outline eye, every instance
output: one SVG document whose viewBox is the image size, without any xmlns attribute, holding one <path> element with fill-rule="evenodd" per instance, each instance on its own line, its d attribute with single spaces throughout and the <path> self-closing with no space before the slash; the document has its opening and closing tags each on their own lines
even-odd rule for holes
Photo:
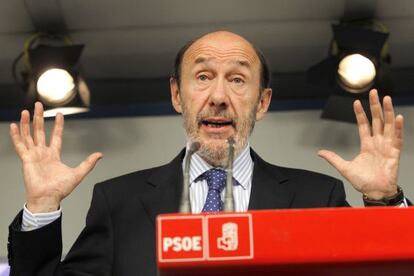
<svg viewBox="0 0 414 276">
<path fill-rule="evenodd" d="M 242 78 L 236 77 L 232 79 L 232 82 L 236 84 L 243 84 L 244 82 L 244 80 Z"/>
<path fill-rule="evenodd" d="M 208 76 L 204 74 L 202 74 L 198 76 L 197 79 L 203 81 L 204 81 L 208 80 Z"/>
</svg>

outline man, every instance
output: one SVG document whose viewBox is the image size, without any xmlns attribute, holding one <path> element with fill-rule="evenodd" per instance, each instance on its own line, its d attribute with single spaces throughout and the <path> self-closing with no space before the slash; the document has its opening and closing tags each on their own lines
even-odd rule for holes
<svg viewBox="0 0 414 276">
<path fill-rule="evenodd" d="M 92 154 L 76 168 L 69 168 L 60 161 L 60 154 L 63 125 L 63 115 L 57 115 L 49 147 L 45 142 L 42 105 L 36 102 L 33 123 L 33 136 L 30 131 L 30 120 L 28 111 L 22 111 L 20 127 L 11 123 L 10 133 L 17 152 L 22 161 L 26 193 L 26 203 L 24 211 L 17 216 L 10 226 L 10 262 L 13 275 L 156 275 L 155 250 L 155 215 L 177 212 L 182 180 L 182 161 L 186 151 L 183 151 L 168 165 L 132 173 L 96 185 L 84 229 L 64 261 L 60 264 L 61 252 L 61 226 L 60 204 L 93 168 L 103 154 L 99 153 Z M 234 185 L 236 211 L 252 209 L 328 207 L 348 206 L 341 181 L 327 176 L 307 171 L 277 167 L 262 160 L 248 145 L 248 139 L 255 122 L 263 118 L 269 107 L 272 91 L 269 87 L 268 67 L 263 57 L 250 42 L 235 34 L 223 31 L 206 34 L 186 45 L 177 56 L 175 73 L 170 82 L 172 104 L 177 112 L 182 113 L 188 143 L 199 142 L 201 147 L 193 157 L 190 181 L 191 208 L 194 213 L 221 210 L 223 187 L 213 188 L 212 182 L 223 182 L 222 170 L 227 160 L 227 139 L 232 136 L 235 140 Z M 399 161 L 403 134 L 403 118 L 400 114 L 395 118 L 390 97 L 385 97 L 382 110 L 377 93 L 374 89 L 370 94 L 370 103 L 373 119 L 371 127 L 359 101 L 355 102 L 354 107 L 361 139 L 361 152 L 353 161 L 346 161 L 330 151 L 320 151 L 319 155 L 332 164 L 371 203 L 384 201 L 396 205 L 406 204 L 397 185 Z"/>
</svg>

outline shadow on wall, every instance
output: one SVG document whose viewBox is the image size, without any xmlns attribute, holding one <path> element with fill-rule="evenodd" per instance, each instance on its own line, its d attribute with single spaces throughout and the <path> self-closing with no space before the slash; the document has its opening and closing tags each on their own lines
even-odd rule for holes
<svg viewBox="0 0 414 276">
<path fill-rule="evenodd" d="M 130 118 L 126 119 L 119 119 L 118 117 L 117 121 L 110 119 L 100 120 L 94 119 L 93 121 L 89 120 L 65 120 L 65 128 L 63 136 L 63 150 L 69 150 L 74 153 L 81 153 L 98 151 L 103 149 L 107 149 L 115 151 L 125 149 L 131 144 L 139 142 L 142 134 L 144 130 L 141 129 L 142 122 Z M 14 149 L 13 145 L 9 136 L 9 124 L 7 123 L 0 128 L 0 133 L 5 139 L 0 140 L 0 151 L 3 157 L 11 157 L 16 155 Z M 47 121 L 45 126 L 47 138 L 49 141 L 53 125 L 53 121 Z M 128 122 L 120 122 L 120 120 L 128 120 Z"/>
<path fill-rule="evenodd" d="M 301 145 L 312 148 L 317 148 L 334 149 L 338 151 L 347 151 L 354 148 L 359 148 L 358 130 L 357 126 L 352 124 L 318 119 L 309 122 L 302 130 L 302 133 L 298 142 Z M 315 131 L 316 128 L 319 131 Z"/>
<path fill-rule="evenodd" d="M 98 120 L 96 119 L 92 121 L 88 120 L 78 120 L 68 121 L 65 126 L 64 142 L 64 147 L 76 149 L 80 153 L 92 151 L 98 151 L 104 149 L 114 151 L 121 150 L 127 148 L 132 144 L 140 141 L 140 137 L 142 133 L 139 120 L 133 120 L 129 117 L 124 119 L 117 119 L 116 121 L 112 119 Z M 128 120 L 128 122 L 121 122 L 124 120 Z"/>
</svg>

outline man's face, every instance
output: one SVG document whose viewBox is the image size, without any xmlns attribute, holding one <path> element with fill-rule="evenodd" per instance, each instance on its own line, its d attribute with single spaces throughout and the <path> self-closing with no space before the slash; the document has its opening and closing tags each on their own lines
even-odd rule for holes
<svg viewBox="0 0 414 276">
<path fill-rule="evenodd" d="M 255 121 L 261 119 L 267 110 L 271 96 L 271 89 L 266 89 L 260 94 L 260 62 L 253 47 L 245 40 L 239 36 L 228 32 L 217 32 L 206 35 L 194 43 L 184 54 L 181 70 L 181 82 L 179 88 L 175 81 L 171 80 L 171 88 L 173 105 L 176 110 L 183 113 L 184 125 L 188 139 L 192 142 L 198 141 L 201 145 L 199 153 L 207 162 L 214 166 L 225 166 L 227 161 L 227 153 L 228 149 L 227 138 L 234 137 L 236 155 L 246 146 L 248 138 L 254 126 Z"/>
</svg>

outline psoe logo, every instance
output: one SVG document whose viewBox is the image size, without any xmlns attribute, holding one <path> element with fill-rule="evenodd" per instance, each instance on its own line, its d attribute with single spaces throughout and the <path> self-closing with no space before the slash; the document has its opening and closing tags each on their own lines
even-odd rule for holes
<svg viewBox="0 0 414 276">
<path fill-rule="evenodd" d="M 221 249 L 225 251 L 233 251 L 237 250 L 238 246 L 238 225 L 235 223 L 230 222 L 222 225 L 222 236 L 217 238 L 217 245 L 218 249 Z"/>
<path fill-rule="evenodd" d="M 202 250 L 201 243 L 201 236 L 186 236 L 184 237 L 164 237 L 163 240 L 163 251 L 168 253 L 169 249 L 171 249 L 176 252 L 185 251 L 200 251 Z"/>
</svg>

